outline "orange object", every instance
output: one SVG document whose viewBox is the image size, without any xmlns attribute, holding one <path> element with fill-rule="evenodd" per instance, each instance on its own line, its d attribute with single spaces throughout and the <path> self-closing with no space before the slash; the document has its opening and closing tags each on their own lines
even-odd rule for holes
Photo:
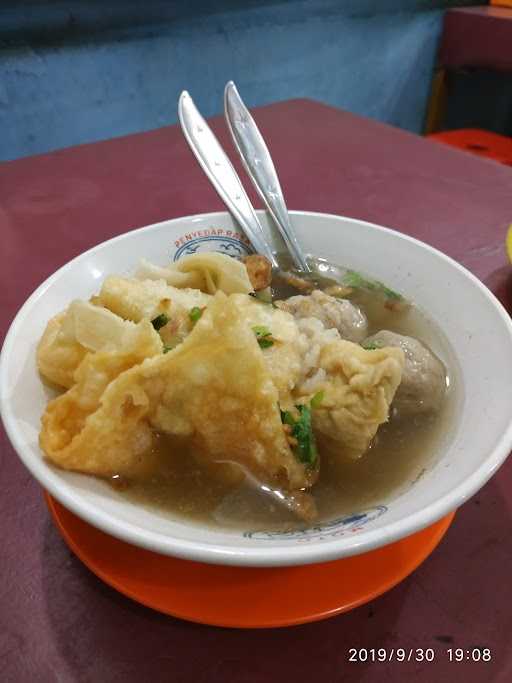
<svg viewBox="0 0 512 683">
<path fill-rule="evenodd" d="M 496 6 L 508 7 L 512 7 L 512 0 L 490 0 L 490 4 Z"/>
<path fill-rule="evenodd" d="M 420 565 L 439 543 L 453 520 L 454 512 L 416 534 L 368 553 L 321 564 L 273 568 L 250 568 L 203 564 L 165 556 L 133 546 L 108 535 L 87 524 L 46 494 L 46 501 L 57 527 L 68 545 L 87 567 L 106 583 L 136 601 L 163 613 L 191 621 L 218 626 L 250 628 L 287 626 L 319 620 L 350 610 L 375 598 L 396 585 Z"/>
<path fill-rule="evenodd" d="M 484 157 L 489 158 L 506 165 L 512 166 L 512 138 L 487 131 L 478 129 L 460 129 L 431 134 L 426 137 L 428 137 L 448 145 L 453 146 Z"/>
</svg>

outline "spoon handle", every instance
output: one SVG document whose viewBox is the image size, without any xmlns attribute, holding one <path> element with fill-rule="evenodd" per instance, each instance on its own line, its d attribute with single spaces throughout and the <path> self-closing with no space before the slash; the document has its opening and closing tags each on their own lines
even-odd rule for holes
<svg viewBox="0 0 512 683">
<path fill-rule="evenodd" d="M 183 90 L 179 99 L 178 108 L 178 113 L 181 126 L 186 139 L 203 170 L 235 219 L 243 229 L 257 253 L 264 255 L 271 261 L 273 267 L 277 268 L 278 264 L 270 246 L 265 237 L 263 230 L 252 205 L 233 166 L 209 126 L 199 112 L 188 92 Z"/>
<path fill-rule="evenodd" d="M 229 81 L 225 88 L 224 97 L 225 117 L 236 147 L 249 176 L 273 218 L 282 236 L 296 266 L 302 271 L 311 272 L 310 268 L 303 253 L 290 220 L 276 170 L 266 144 L 255 122 L 240 96 L 233 81 Z"/>
</svg>

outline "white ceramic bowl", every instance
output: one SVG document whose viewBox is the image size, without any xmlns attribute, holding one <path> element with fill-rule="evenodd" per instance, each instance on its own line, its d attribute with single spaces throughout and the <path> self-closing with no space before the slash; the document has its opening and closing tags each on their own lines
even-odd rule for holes
<svg viewBox="0 0 512 683">
<path fill-rule="evenodd" d="M 446 434 L 437 460 L 418 481 L 394 497 L 370 509 L 300 532 L 284 534 L 219 531 L 173 519 L 134 505 L 104 483 L 94 478 L 55 469 L 44 460 L 38 445 L 39 420 L 50 395 L 41 381 L 35 365 L 35 348 L 48 319 L 66 306 L 71 298 L 88 297 L 98 289 L 103 278 L 111 273 L 131 273 L 142 255 L 160 265 L 193 251 L 214 249 L 230 254 L 242 253 L 247 247 L 228 213 L 213 213 L 172 220 L 136 230 L 105 242 L 69 262 L 49 278 L 31 295 L 16 317 L 5 340 L 0 363 L 0 396 L 2 416 L 9 437 L 21 460 L 47 491 L 81 518 L 115 537 L 160 553 L 211 563 L 260 566 L 303 564 L 324 561 L 367 551 L 418 531 L 462 504 L 489 479 L 508 455 L 512 441 L 512 325 L 508 315 L 496 299 L 473 275 L 443 254 L 418 241 L 388 229 L 348 218 L 314 213 L 292 212 L 294 225 L 306 251 L 375 276 L 412 299 L 443 330 L 449 345 L 434 349 L 445 361 L 451 345 L 458 361 L 449 358 L 458 388 L 452 427 Z M 270 231 L 265 215 L 260 214 L 266 228 Z"/>
</svg>

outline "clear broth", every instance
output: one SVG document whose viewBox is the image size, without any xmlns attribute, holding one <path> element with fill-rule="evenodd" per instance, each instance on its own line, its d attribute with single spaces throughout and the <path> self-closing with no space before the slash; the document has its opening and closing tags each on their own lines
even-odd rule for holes
<svg viewBox="0 0 512 683">
<path fill-rule="evenodd" d="M 370 294 L 356 291 L 349 299 L 361 306 L 369 319 L 369 335 L 383 328 L 418 338 L 433 350 L 447 368 L 447 393 L 441 410 L 433 416 L 419 416 L 407 422 L 391 418 L 387 424 L 381 426 L 371 447 L 360 459 L 353 460 L 331 452 L 319 441 L 321 464 L 319 480 L 310 490 L 318 507 L 319 516 L 315 523 L 330 520 L 378 504 L 385 503 L 413 485 L 436 461 L 438 455 L 452 435 L 458 394 L 461 390 L 455 356 L 442 331 L 413 305 L 401 312 L 388 310 Z M 153 509 L 172 518 L 184 518 L 206 525 L 225 529 L 286 531 L 307 526 L 289 511 L 262 492 L 247 484 L 234 486 L 218 481 L 183 448 L 178 449 L 164 436 L 158 436 L 153 455 L 158 461 L 158 475 L 125 485 L 121 481 L 111 483 L 133 502 Z M 290 296 L 291 292 L 283 290 L 282 295 Z"/>
</svg>

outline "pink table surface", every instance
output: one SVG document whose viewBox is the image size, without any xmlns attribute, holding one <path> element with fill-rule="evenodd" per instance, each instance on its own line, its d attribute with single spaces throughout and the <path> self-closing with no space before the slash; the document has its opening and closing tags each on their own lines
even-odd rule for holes
<svg viewBox="0 0 512 683">
<path fill-rule="evenodd" d="M 195 625 L 157 614 L 128 600 L 101 583 L 69 551 L 52 524 L 39 487 L 21 465 L 2 431 L 0 435 L 0 676 L 3 681 L 173 681 L 257 683 L 277 680 L 450 682 L 463 675 L 466 681 L 512 681 L 510 638 L 512 631 L 512 460 L 483 489 L 462 507 L 444 540 L 430 558 L 402 584 L 370 604 L 327 621 L 282 630 L 238 631 Z M 468 267 L 510 306 L 511 280 L 503 245 L 506 228 L 512 221 L 512 169 L 318 103 L 300 99 L 257 109 L 256 116 L 275 158 L 290 208 L 322 211 L 357 217 L 393 227 L 438 247 Z M 2 262 L 0 284 L 2 336 L 21 303 L 39 283 L 67 260 L 101 241 L 131 229 L 172 217 L 224 208 L 193 159 L 178 129 L 174 126 L 148 133 L 68 149 L 0 165 L 0 231 Z M 434 648 L 434 663 L 348 663 L 350 647 Z M 450 663 L 445 652 L 448 647 L 470 648 L 477 646 L 492 649 L 492 663 Z M 220 118 L 212 123 L 227 148 L 227 134 Z M 443 296 L 442 283 L 431 282 Z"/>
</svg>

